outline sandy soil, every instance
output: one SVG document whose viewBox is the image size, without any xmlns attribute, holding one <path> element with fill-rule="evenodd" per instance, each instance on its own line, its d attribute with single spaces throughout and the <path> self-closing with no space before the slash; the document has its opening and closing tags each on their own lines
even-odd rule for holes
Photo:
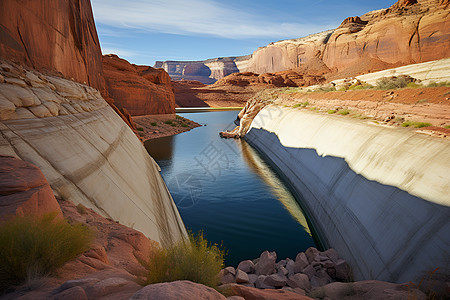
<svg viewBox="0 0 450 300">
<path fill-rule="evenodd" d="M 303 93 L 281 94 L 275 103 L 281 105 L 291 107 L 306 103 L 298 109 L 308 109 L 320 112 L 337 111 L 334 113 L 349 113 L 345 116 L 363 118 L 371 118 L 379 122 L 394 126 L 401 126 L 406 121 L 430 123 L 432 126 L 422 128 L 420 131 L 428 134 L 446 137 L 450 137 L 450 129 L 444 127 L 450 126 L 450 87 L 435 87 L 431 88 L 414 88 L 390 90 L 362 90 L 339 92 L 323 92 Z"/>
<path fill-rule="evenodd" d="M 161 116 L 149 115 L 147 116 L 136 116 L 132 118 L 135 123 L 138 130 L 138 134 L 144 141 L 147 140 L 161 137 L 173 135 L 188 131 L 201 125 L 191 120 L 181 117 L 182 116 L 169 115 Z"/>
</svg>

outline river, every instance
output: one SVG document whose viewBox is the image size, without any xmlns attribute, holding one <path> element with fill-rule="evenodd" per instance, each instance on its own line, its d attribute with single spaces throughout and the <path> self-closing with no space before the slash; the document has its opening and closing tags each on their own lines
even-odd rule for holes
<svg viewBox="0 0 450 300">
<path fill-rule="evenodd" d="M 172 195 L 187 228 L 195 232 L 202 230 L 206 238 L 213 243 L 222 244 L 227 252 L 225 263 L 236 267 L 241 260 L 258 258 L 263 250 L 276 251 L 279 260 L 288 257 L 294 259 L 297 253 L 304 251 L 311 246 L 316 246 L 305 217 L 297 201 L 269 165 L 265 163 L 255 150 L 243 140 L 233 139 L 221 139 L 218 134 L 221 130 L 233 128 L 232 120 L 236 119 L 237 111 L 212 111 L 214 112 L 183 113 L 179 115 L 204 125 L 185 133 L 146 141 L 145 145 L 148 151 L 161 167 L 161 173 Z"/>
</svg>

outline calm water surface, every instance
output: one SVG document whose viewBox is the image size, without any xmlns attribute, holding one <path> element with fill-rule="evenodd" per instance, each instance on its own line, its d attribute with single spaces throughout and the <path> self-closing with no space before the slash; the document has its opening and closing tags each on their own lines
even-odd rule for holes
<svg viewBox="0 0 450 300">
<path fill-rule="evenodd" d="M 243 140 L 221 139 L 218 134 L 221 130 L 234 128 L 232 122 L 236 117 L 238 111 L 217 111 L 213 112 L 191 113 L 179 114 L 204 125 L 183 134 L 146 141 L 145 146 L 161 167 L 161 174 L 165 180 L 187 228 L 195 232 L 202 230 L 209 241 L 223 245 L 227 251 L 226 264 L 236 266 L 241 260 L 257 258 L 263 250 L 276 251 L 279 260 L 288 257 L 295 259 L 297 253 L 315 245 L 305 218 L 297 202 L 271 168 L 263 161 L 256 151 Z"/>
</svg>

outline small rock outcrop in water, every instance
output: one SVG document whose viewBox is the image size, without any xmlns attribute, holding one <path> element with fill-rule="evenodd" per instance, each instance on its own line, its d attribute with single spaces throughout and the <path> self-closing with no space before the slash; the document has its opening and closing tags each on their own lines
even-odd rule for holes
<svg viewBox="0 0 450 300">
<path fill-rule="evenodd" d="M 171 80 L 167 72 L 162 69 L 155 69 L 151 67 L 134 65 L 123 59 L 115 55 L 105 55 L 103 58 L 103 64 L 104 74 L 108 90 L 109 96 L 113 98 L 113 104 L 120 109 L 126 109 L 132 116 L 159 114 L 171 114 L 175 113 L 175 97 L 172 88 Z"/>
<path fill-rule="evenodd" d="M 276 262 L 277 256 L 275 252 L 264 251 L 259 258 L 252 260 L 247 260 L 240 262 L 236 269 L 230 266 L 220 272 L 221 283 L 220 290 L 249 299 L 307 299 L 316 298 L 342 299 L 346 297 L 356 297 L 353 299 L 384 299 L 388 293 L 393 299 L 407 298 L 413 296 L 417 299 L 425 299 L 425 295 L 419 290 L 405 284 L 396 284 L 373 280 L 356 282 L 352 282 L 351 268 L 344 260 L 340 259 L 338 253 L 333 249 L 329 249 L 323 252 L 311 247 L 304 252 L 299 252 L 295 260 L 288 258 Z"/>
</svg>

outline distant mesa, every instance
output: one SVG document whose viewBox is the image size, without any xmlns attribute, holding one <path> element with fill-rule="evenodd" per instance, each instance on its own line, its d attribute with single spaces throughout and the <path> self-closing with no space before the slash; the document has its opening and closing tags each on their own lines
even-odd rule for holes
<svg viewBox="0 0 450 300">
<path fill-rule="evenodd" d="M 196 80 L 208 85 L 235 72 L 251 72 L 259 74 L 280 72 L 292 69 L 301 73 L 327 74 L 327 80 L 353 76 L 411 64 L 437 60 L 449 57 L 450 41 L 450 27 L 449 0 L 400 0 L 389 8 L 370 12 L 363 15 L 346 18 L 338 28 L 311 35 L 306 37 L 275 42 L 259 48 L 250 55 L 245 56 L 218 58 L 201 61 L 162 61 L 156 62 L 155 67 L 165 69 L 173 80 Z"/>
</svg>

